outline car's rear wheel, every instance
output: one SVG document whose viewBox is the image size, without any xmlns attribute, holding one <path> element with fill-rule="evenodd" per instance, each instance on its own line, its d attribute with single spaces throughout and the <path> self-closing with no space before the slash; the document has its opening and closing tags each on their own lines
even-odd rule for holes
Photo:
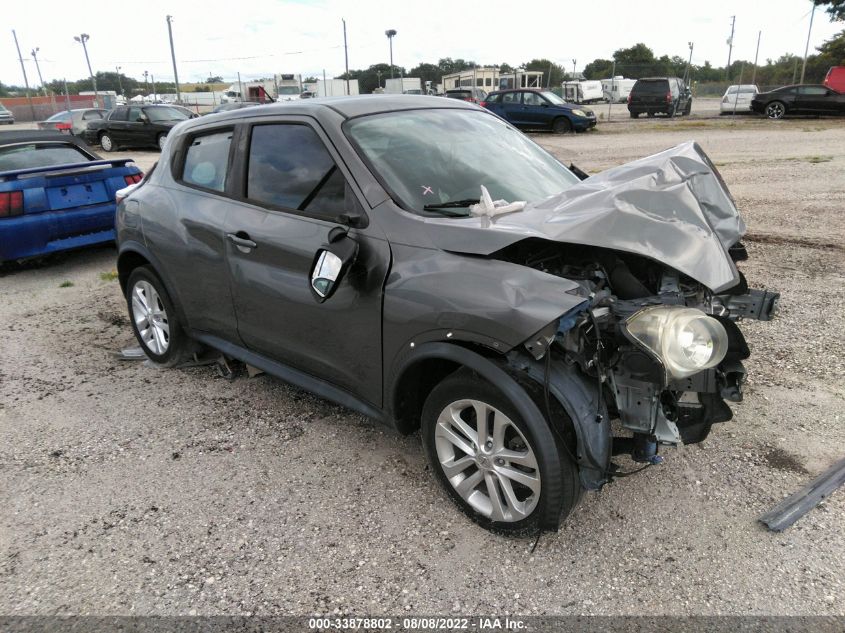
<svg viewBox="0 0 845 633">
<path fill-rule="evenodd" d="M 134 269 L 127 282 L 126 291 L 126 298 L 133 330 L 138 341 L 147 356 L 156 363 L 163 366 L 171 367 L 187 360 L 191 354 L 192 343 L 183 330 L 175 307 L 159 277 L 147 265 Z"/>
<path fill-rule="evenodd" d="M 106 152 L 111 152 L 115 150 L 116 146 L 112 138 L 108 133 L 105 132 L 100 134 L 99 141 L 101 148 Z"/>
<path fill-rule="evenodd" d="M 432 391 L 425 403 L 422 418 L 423 441 L 429 463 L 438 480 L 455 503 L 472 519 L 487 529 L 515 535 L 527 534 L 537 530 L 544 518 L 566 516 L 579 501 L 581 490 L 577 467 L 559 448 L 548 427 L 536 428 L 520 416 L 515 406 L 493 386 L 468 371 L 462 370 L 448 377 Z"/>
<path fill-rule="evenodd" d="M 158 135 L 157 139 L 157 143 L 160 151 L 163 151 L 166 141 L 167 135 L 164 133 Z"/>
<path fill-rule="evenodd" d="M 569 119 L 564 117 L 559 117 L 554 120 L 552 127 L 553 131 L 558 134 L 563 134 L 568 133 L 572 131 L 572 125 Z"/>
<path fill-rule="evenodd" d="M 667 117 L 671 118 L 675 116 L 676 110 L 676 106 L 672 105 L 668 110 L 666 113 Z"/>
<path fill-rule="evenodd" d="M 640 114 L 641 113 L 635 112 L 630 112 L 630 118 L 638 118 Z"/>
<path fill-rule="evenodd" d="M 765 113 L 768 119 L 781 119 L 786 113 L 786 109 L 785 105 L 781 102 L 777 101 L 773 101 L 766 106 Z"/>
<path fill-rule="evenodd" d="M 688 101 L 686 106 L 683 112 L 684 115 L 689 116 L 691 113 L 692 102 Z"/>
</svg>

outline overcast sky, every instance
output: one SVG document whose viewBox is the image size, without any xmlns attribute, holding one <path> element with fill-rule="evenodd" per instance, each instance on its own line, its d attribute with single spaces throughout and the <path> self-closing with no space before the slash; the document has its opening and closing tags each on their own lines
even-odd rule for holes
<svg viewBox="0 0 845 633">
<path fill-rule="evenodd" d="M 49 1 L 45 3 L 5 2 L 1 20 L 17 33 L 31 86 L 39 82 L 30 51 L 37 46 L 43 80 L 81 78 L 88 75 L 82 47 L 72 39 L 75 34 L 89 33 L 88 51 L 94 71 L 114 71 L 120 65 L 124 74 L 143 80 L 144 69 L 163 80 L 173 80 L 165 16 L 172 14 L 179 77 L 183 81 L 199 81 L 213 74 L 234 81 L 237 71 L 245 79 L 284 73 L 332 77 L 344 71 L 342 18 L 346 18 L 350 69 L 388 61 L 387 28 L 395 28 L 394 63 L 408 68 L 444 57 L 463 58 L 481 63 L 518 65 L 534 58 L 548 58 L 571 69 L 573 57 L 579 69 L 597 57 L 609 58 L 616 49 L 644 42 L 658 54 L 688 56 L 688 41 L 694 42 L 693 62 L 721 66 L 727 62 L 731 15 L 737 15 L 733 59 L 753 60 L 758 30 L 762 30 L 759 63 L 787 52 L 803 55 L 812 5 L 811 0 L 675 0 L 671 2 L 633 2 L 629 0 L 545 1 L 524 2 L 443 0 L 346 1 L 338 0 L 144 0 L 131 4 L 86 0 Z M 0 46 L 0 79 L 5 85 L 24 83 L 11 31 L 5 29 Z M 823 11 L 817 9 L 810 44 L 810 51 L 845 27 L 844 23 L 831 23 Z"/>
</svg>

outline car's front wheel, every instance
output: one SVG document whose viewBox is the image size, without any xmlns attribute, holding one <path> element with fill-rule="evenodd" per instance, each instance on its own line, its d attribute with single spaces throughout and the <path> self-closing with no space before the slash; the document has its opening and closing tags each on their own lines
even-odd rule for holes
<svg viewBox="0 0 845 633">
<path fill-rule="evenodd" d="M 766 106 L 765 113 L 768 119 L 781 119 L 786 113 L 786 108 L 783 102 L 775 101 L 770 103 Z"/>
<path fill-rule="evenodd" d="M 100 135 L 99 140 L 100 145 L 104 152 L 111 152 L 115 150 L 116 146 L 112 138 L 108 133 L 105 132 Z"/>
<path fill-rule="evenodd" d="M 515 406 L 493 386 L 470 372 L 462 370 L 447 378 L 432 391 L 425 403 L 422 419 L 423 441 L 429 463 L 439 481 L 453 501 L 472 519 L 487 529 L 517 535 L 529 534 L 537 530 L 544 518 L 566 516 L 580 499 L 581 488 L 576 465 L 561 451 L 548 426 L 537 428 L 519 415 Z"/>
<path fill-rule="evenodd" d="M 572 125 L 569 119 L 565 117 L 559 117 L 554 120 L 552 127 L 553 131 L 558 134 L 563 134 L 568 133 L 572 131 Z"/>
<path fill-rule="evenodd" d="M 191 352 L 191 341 L 183 330 L 173 303 L 159 277 L 148 267 L 142 266 L 135 269 L 129 277 L 126 288 L 126 298 L 132 327 L 136 337 L 146 355 L 157 364 L 168 367 L 172 367 L 189 359 Z"/>
</svg>

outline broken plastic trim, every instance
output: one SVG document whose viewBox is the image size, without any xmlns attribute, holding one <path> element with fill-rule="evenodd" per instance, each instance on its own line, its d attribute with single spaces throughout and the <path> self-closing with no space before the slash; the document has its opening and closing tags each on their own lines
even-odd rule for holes
<svg viewBox="0 0 845 633">
<path fill-rule="evenodd" d="M 785 499 L 771 510 L 760 517 L 759 521 L 766 525 L 772 531 L 781 532 L 792 525 L 845 482 L 845 457 L 836 462 L 833 466 L 800 490 Z"/>
</svg>

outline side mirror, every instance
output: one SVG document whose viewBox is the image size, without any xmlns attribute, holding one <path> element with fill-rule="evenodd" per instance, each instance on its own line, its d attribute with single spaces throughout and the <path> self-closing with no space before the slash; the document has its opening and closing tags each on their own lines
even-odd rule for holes
<svg viewBox="0 0 845 633">
<path fill-rule="evenodd" d="M 327 244 L 323 244 L 316 254 L 310 273 L 310 286 L 312 294 L 318 303 L 322 303 L 332 296 L 355 259 L 358 251 L 358 243 L 352 238 L 348 236 L 348 227 L 335 227 L 330 231 Z"/>
</svg>

